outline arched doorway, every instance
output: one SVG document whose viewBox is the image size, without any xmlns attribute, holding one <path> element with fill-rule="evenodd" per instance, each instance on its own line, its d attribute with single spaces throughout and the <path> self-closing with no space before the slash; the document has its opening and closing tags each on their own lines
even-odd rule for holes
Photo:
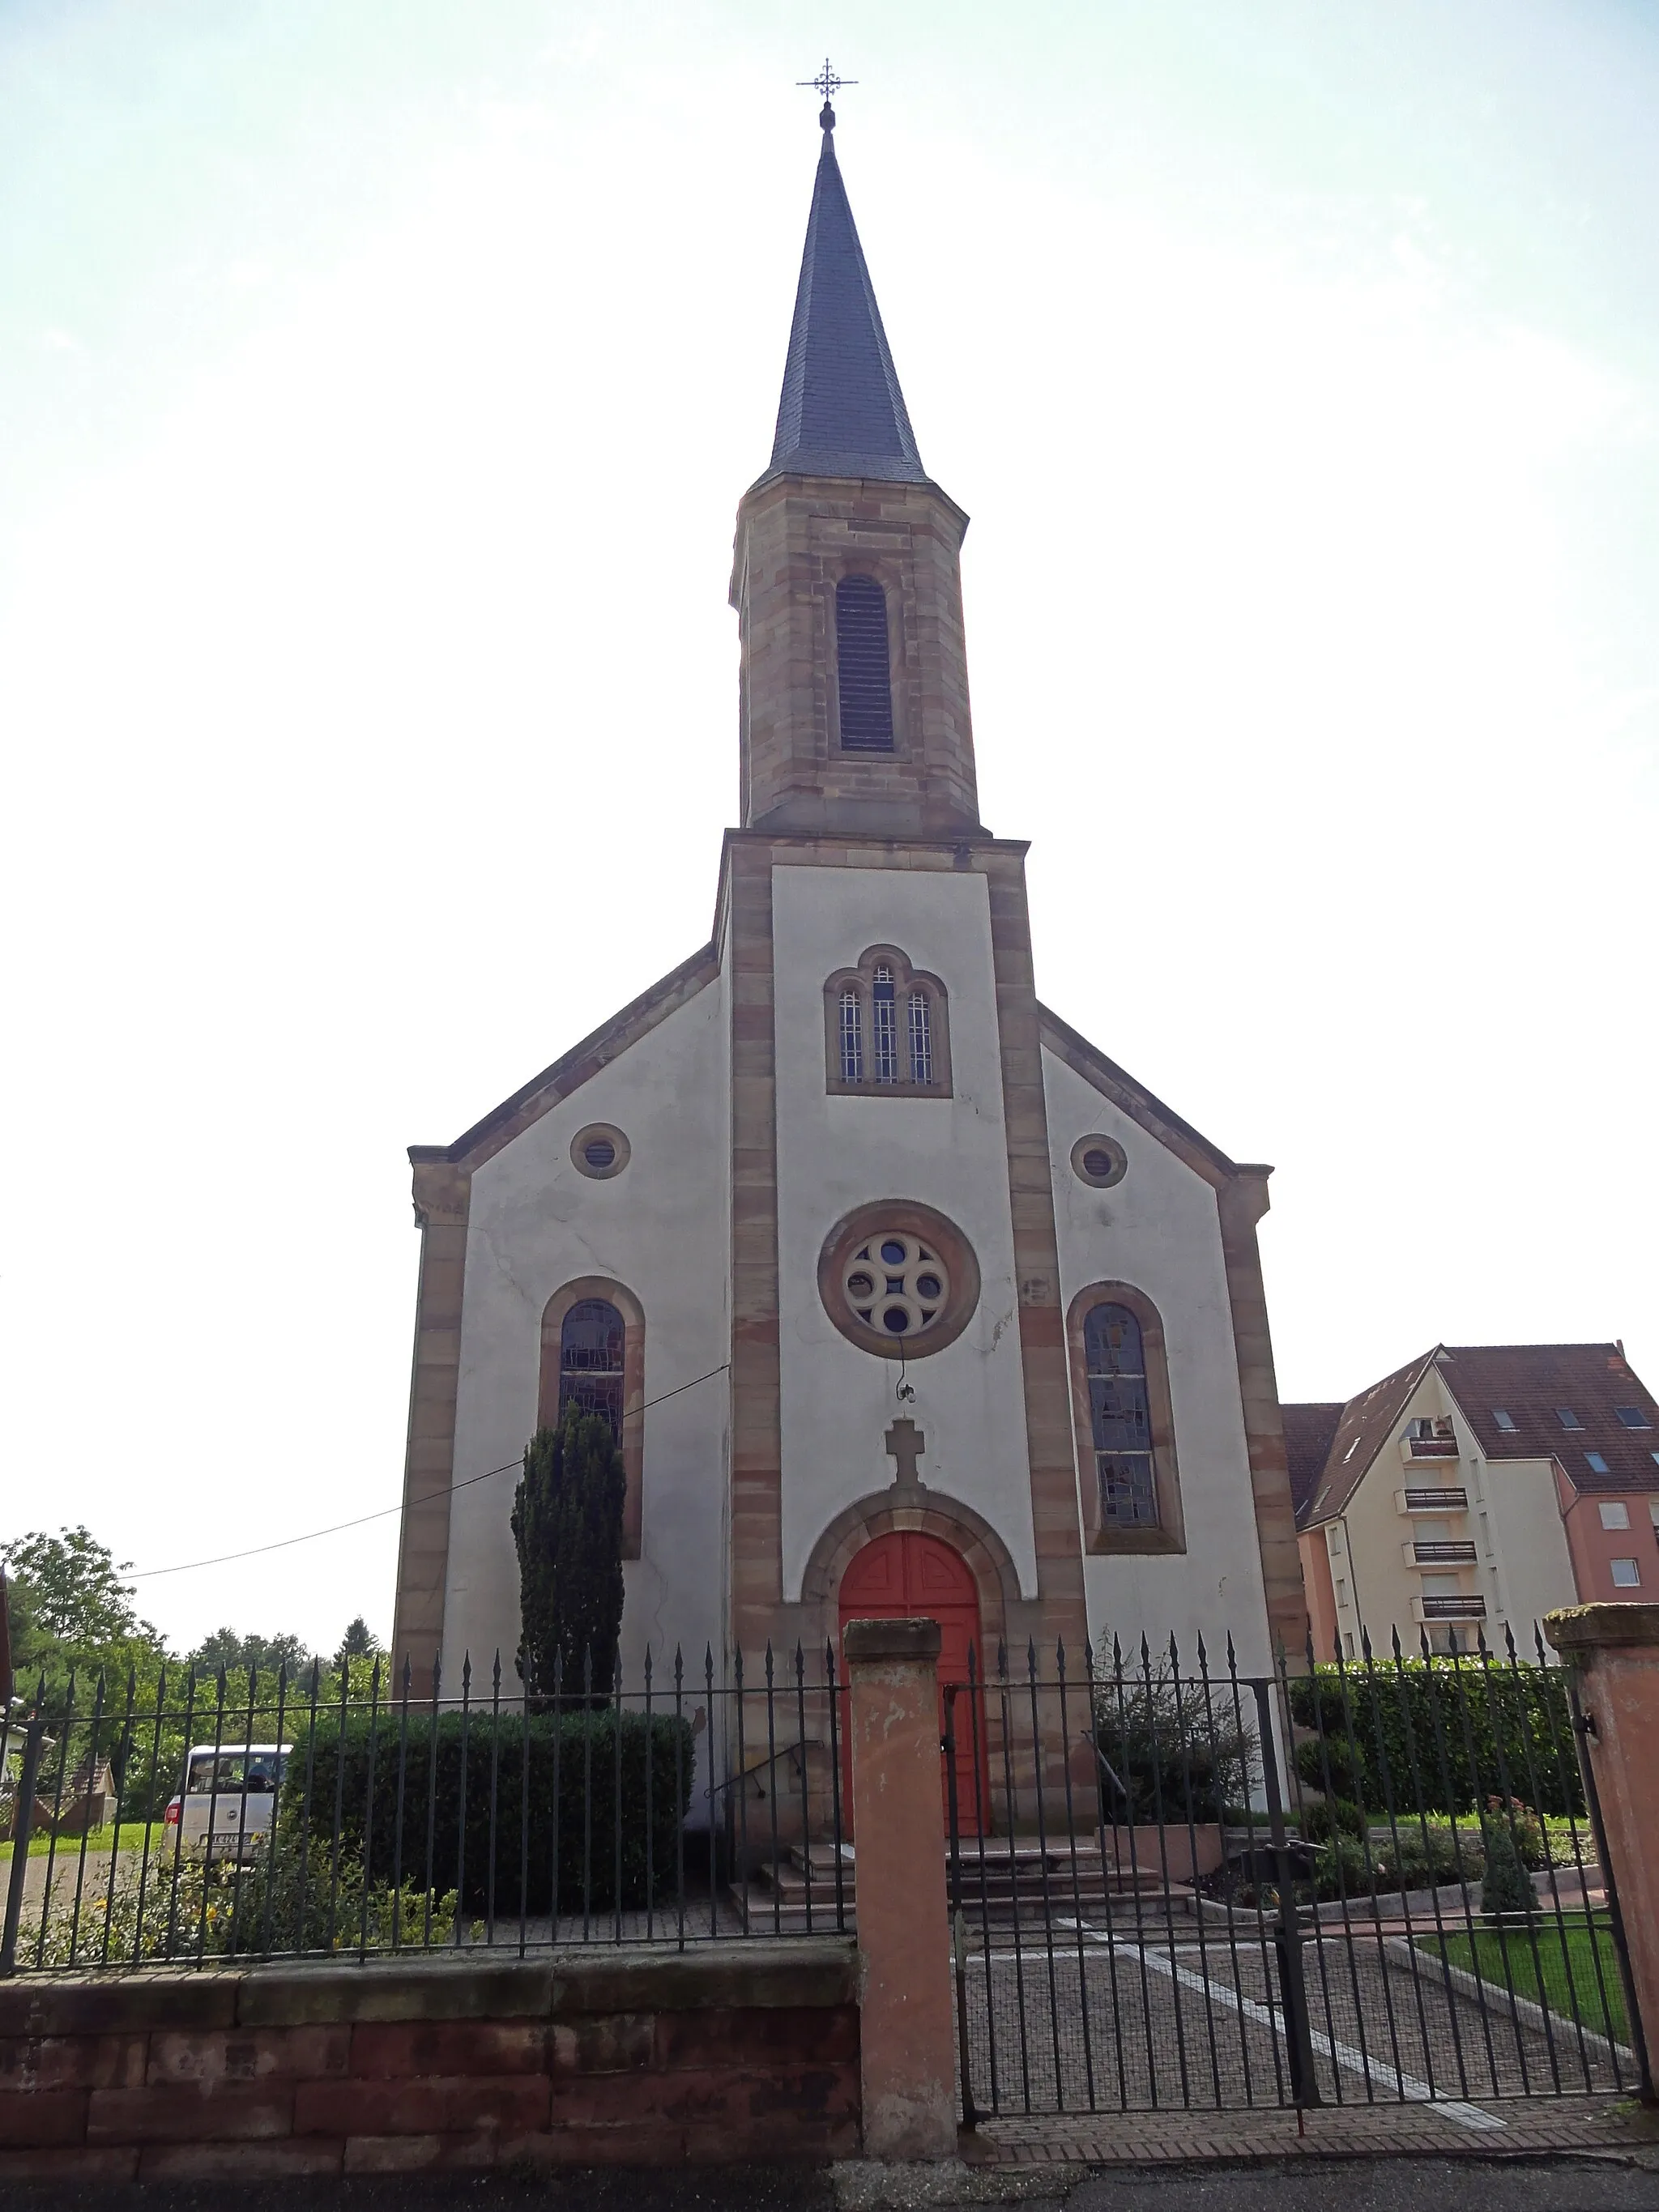
<svg viewBox="0 0 1659 2212">
<path fill-rule="evenodd" d="M 975 1680 L 984 1682 L 984 1660 L 978 1590 L 972 1571 L 961 1554 L 938 1537 L 910 1529 L 878 1536 L 856 1553 L 846 1568 L 838 1596 L 841 1630 L 852 1619 L 926 1617 L 938 1621 L 941 1632 L 939 1683 L 966 1681 L 971 1649 Z M 977 1717 L 971 1717 L 965 1697 L 956 1700 L 958 1829 L 962 1834 L 978 1835 L 981 1826 L 985 1730 L 982 1702 Z M 851 1833 L 850 1743 L 842 1754 L 844 1820 Z M 945 1719 L 941 1691 L 940 1733 Z"/>
</svg>

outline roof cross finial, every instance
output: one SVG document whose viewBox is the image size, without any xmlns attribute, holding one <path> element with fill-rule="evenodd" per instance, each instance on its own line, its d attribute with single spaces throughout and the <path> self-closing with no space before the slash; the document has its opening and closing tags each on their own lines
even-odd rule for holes
<svg viewBox="0 0 1659 2212">
<path fill-rule="evenodd" d="M 823 96 L 823 104 L 819 118 L 821 128 L 826 131 L 832 131 L 836 125 L 835 112 L 830 103 L 831 94 L 847 83 L 855 84 L 860 81 L 844 79 L 835 73 L 830 59 L 826 57 L 823 68 L 812 80 L 796 81 L 799 87 L 818 89 Z"/>
</svg>

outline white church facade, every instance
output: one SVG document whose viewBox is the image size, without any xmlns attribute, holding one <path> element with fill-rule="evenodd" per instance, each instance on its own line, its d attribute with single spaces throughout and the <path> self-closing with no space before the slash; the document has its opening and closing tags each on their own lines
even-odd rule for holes
<svg viewBox="0 0 1659 2212">
<path fill-rule="evenodd" d="M 1091 1635 L 1233 1638 L 1247 1671 L 1306 1632 L 1297 1540 L 1256 1239 L 1269 1170 L 1233 1162 L 1037 1001 L 1021 842 L 994 835 L 979 819 L 957 562 L 968 517 L 922 469 L 840 175 L 827 112 L 771 464 L 739 504 L 731 590 L 740 629 L 741 823 L 725 836 L 711 942 L 449 1146 L 410 1148 L 422 1257 L 393 1656 L 420 1680 L 511 1661 L 519 1638 L 519 1573 L 508 1519 L 515 1469 L 531 1434 L 574 1394 L 611 1415 L 626 1463 L 624 1671 L 635 1680 L 645 1654 L 727 1678 L 734 1651 L 821 1650 L 854 1612 L 935 1612 L 952 1648 L 1079 1650 Z"/>
</svg>

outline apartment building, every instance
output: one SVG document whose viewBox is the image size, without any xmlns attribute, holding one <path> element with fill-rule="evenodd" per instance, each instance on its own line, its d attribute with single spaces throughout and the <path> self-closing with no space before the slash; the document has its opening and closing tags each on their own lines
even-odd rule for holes
<svg viewBox="0 0 1659 2212">
<path fill-rule="evenodd" d="M 1437 1347 L 1349 1401 L 1285 1405 L 1283 1413 L 1310 1622 L 1317 1656 L 1360 1656 L 1364 1633 L 1385 1654 L 1394 1634 L 1413 1653 L 1425 1632 L 1435 1650 L 1471 1646 L 1478 1632 L 1501 1648 L 1506 1628 L 1531 1657 L 1534 1625 L 1551 1607 L 1593 1600 L 1632 1600 L 1659 1595 L 1659 1407 L 1626 1360 L 1621 1343 Z"/>
</svg>

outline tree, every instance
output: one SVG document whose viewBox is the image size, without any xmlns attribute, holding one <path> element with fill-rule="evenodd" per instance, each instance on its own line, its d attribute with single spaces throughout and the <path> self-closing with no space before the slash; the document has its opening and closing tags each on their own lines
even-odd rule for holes
<svg viewBox="0 0 1659 2212">
<path fill-rule="evenodd" d="M 1510 1914 L 1529 1916 L 1538 1909 L 1536 1895 L 1520 1855 L 1505 1808 L 1499 1800 L 1492 1800 L 1482 1824 L 1485 1863 L 1482 1889 L 1482 1911 L 1488 1918 Z"/>
<path fill-rule="evenodd" d="M 152 1678 L 167 1656 L 161 1632 L 136 1612 L 131 1585 L 121 1580 L 125 1566 L 81 1524 L 52 1535 L 35 1530 L 4 1547 L 13 1664 L 20 1692 L 44 1671 L 52 1689 L 61 1687 L 71 1668 L 85 1678 L 104 1670 L 115 1681 L 134 1667 L 142 1677 Z"/>
<path fill-rule="evenodd" d="M 216 1674 L 222 1667 L 229 1675 L 253 1669 L 258 1674 L 273 1674 L 286 1666 L 290 1683 L 296 1682 L 311 1664 L 312 1655 L 301 1638 L 284 1632 L 268 1638 L 255 1633 L 241 1634 L 225 1626 L 212 1633 L 186 1656 L 200 1675 Z"/>
<path fill-rule="evenodd" d="M 528 1695 L 547 1697 L 554 1686 L 556 1660 L 565 1689 L 580 1687 L 590 1656 L 593 1692 L 607 1695 L 612 1687 L 623 1599 L 622 1544 L 625 1478 L 622 1453 L 605 1418 L 584 1411 L 572 1401 L 559 1428 L 539 1428 L 526 1451 L 510 1520 L 521 1571 L 521 1638 L 518 1665 Z"/>
<path fill-rule="evenodd" d="M 359 1614 L 349 1624 L 335 1655 L 336 1664 L 349 1659 L 362 1657 L 371 1658 L 380 1654 L 384 1647 L 368 1626 L 363 1616 Z"/>
</svg>

